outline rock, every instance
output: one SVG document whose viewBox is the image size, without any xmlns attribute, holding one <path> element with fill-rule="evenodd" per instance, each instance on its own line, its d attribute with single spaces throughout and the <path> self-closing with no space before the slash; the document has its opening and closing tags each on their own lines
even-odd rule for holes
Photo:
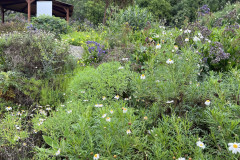
<svg viewBox="0 0 240 160">
<path fill-rule="evenodd" d="M 70 45 L 70 54 L 76 58 L 77 59 L 81 59 L 84 52 L 84 49 L 80 46 L 76 46 Z"/>
</svg>

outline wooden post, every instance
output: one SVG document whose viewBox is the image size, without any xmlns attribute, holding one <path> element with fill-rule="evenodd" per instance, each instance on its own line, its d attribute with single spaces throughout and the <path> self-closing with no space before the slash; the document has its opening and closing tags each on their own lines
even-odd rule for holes
<svg viewBox="0 0 240 160">
<path fill-rule="evenodd" d="M 2 23 L 4 23 L 4 14 L 5 12 L 3 7 L 1 5 L 1 11 L 2 19 Z"/>
<path fill-rule="evenodd" d="M 36 0 L 26 0 L 28 4 L 28 23 L 32 22 L 31 21 L 31 4 Z"/>
<path fill-rule="evenodd" d="M 66 19 L 69 24 L 69 15 L 70 17 L 69 12 L 69 8 L 64 8 L 64 9 L 66 13 Z"/>
</svg>

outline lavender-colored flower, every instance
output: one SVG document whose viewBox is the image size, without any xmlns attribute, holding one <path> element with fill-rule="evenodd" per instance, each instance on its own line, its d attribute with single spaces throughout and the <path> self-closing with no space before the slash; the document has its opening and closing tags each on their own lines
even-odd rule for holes
<svg viewBox="0 0 240 160">
<path fill-rule="evenodd" d="M 35 30 L 35 29 L 32 24 L 30 24 L 26 27 L 27 29 L 28 30 Z"/>
<path fill-rule="evenodd" d="M 106 54 L 106 50 L 104 50 L 104 45 L 101 46 L 100 44 L 94 41 L 87 41 L 86 43 L 88 47 L 88 51 L 93 54 L 95 53 L 97 55 L 92 55 L 90 58 L 92 59 L 97 58 L 98 60 L 102 58 L 101 57 L 104 55 L 102 54 Z"/>
<path fill-rule="evenodd" d="M 230 56 L 230 54 L 229 53 L 225 53 L 222 45 L 220 42 L 214 42 L 214 44 L 210 47 L 209 56 L 212 60 L 211 59 L 211 63 L 217 63 L 221 61 L 221 60 L 225 60 L 229 58 Z"/>
<path fill-rule="evenodd" d="M 210 7 L 209 9 L 208 5 L 204 5 L 199 9 L 201 10 L 197 13 L 201 16 L 205 16 L 205 15 L 210 13 Z"/>
<path fill-rule="evenodd" d="M 218 18 L 214 24 L 213 27 L 218 27 L 222 26 L 223 20 L 223 18 Z"/>
</svg>

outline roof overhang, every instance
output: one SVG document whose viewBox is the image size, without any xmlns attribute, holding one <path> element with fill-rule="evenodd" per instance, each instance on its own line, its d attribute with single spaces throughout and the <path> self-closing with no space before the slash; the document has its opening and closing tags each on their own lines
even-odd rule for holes
<svg viewBox="0 0 240 160">
<path fill-rule="evenodd" d="M 54 16 L 59 17 L 66 17 L 66 10 L 69 9 L 69 16 L 71 17 L 73 13 L 73 5 L 67 4 L 59 1 L 53 0 L 35 0 L 31 5 L 31 15 L 36 15 L 36 7 L 37 1 L 52 1 L 53 3 L 53 10 L 52 12 Z M 0 0 L 0 6 L 4 9 L 10 10 L 23 13 L 28 13 L 28 4 L 26 0 Z"/>
</svg>

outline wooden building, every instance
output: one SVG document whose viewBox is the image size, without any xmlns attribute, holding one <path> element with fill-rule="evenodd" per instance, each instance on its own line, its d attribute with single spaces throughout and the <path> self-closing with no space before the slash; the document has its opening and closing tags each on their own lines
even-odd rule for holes
<svg viewBox="0 0 240 160">
<path fill-rule="evenodd" d="M 1 13 L 2 17 L 1 16 L 2 22 L 3 24 L 4 22 L 4 13 L 8 10 L 24 13 L 28 14 L 28 21 L 29 23 L 31 19 L 31 15 L 36 15 L 37 9 L 37 1 L 52 1 L 52 14 L 57 17 L 61 17 L 66 18 L 67 21 L 69 21 L 69 17 L 71 17 L 73 13 L 73 6 L 69 4 L 64 3 L 56 0 L 0 0 Z"/>
</svg>

